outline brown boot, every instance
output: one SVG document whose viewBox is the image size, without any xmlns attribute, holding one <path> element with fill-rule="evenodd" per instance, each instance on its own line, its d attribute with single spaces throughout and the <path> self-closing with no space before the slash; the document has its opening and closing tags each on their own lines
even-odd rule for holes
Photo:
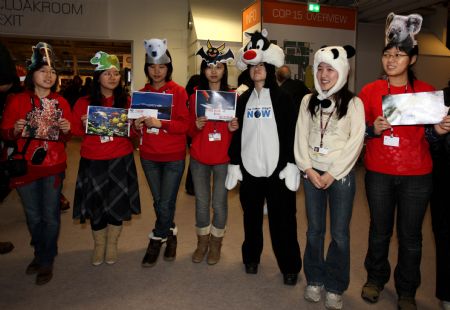
<svg viewBox="0 0 450 310">
<path fill-rule="evenodd" d="M 117 246 L 119 237 L 122 230 L 122 225 L 118 226 L 114 225 L 108 225 L 107 239 L 106 245 L 105 262 L 108 264 L 114 264 L 117 260 L 117 251 L 118 253 Z"/>
<path fill-rule="evenodd" d="M 91 261 L 93 266 L 98 266 L 102 264 L 104 260 L 105 254 L 106 243 L 107 233 L 107 228 L 104 228 L 104 229 L 96 231 L 92 231 L 94 242 L 94 249 Z"/>
<path fill-rule="evenodd" d="M 195 263 L 201 263 L 204 258 L 207 252 L 210 238 L 210 234 L 206 234 L 208 235 L 197 235 L 198 242 L 197 243 L 197 247 L 192 256 L 192 261 Z"/>
<path fill-rule="evenodd" d="M 222 244 L 223 237 L 217 237 L 213 235 L 211 235 L 209 242 L 209 250 L 207 258 L 207 262 L 209 265 L 213 265 L 217 263 L 220 259 L 220 255 Z"/>
</svg>

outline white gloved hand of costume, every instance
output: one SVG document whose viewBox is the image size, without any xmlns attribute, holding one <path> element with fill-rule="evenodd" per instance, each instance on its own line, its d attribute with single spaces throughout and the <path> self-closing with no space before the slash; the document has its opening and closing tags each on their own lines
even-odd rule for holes
<svg viewBox="0 0 450 310">
<path fill-rule="evenodd" d="M 242 182 L 243 178 L 240 168 L 240 166 L 238 165 L 229 164 L 226 178 L 225 182 L 225 186 L 228 190 L 232 190 L 237 184 L 238 180 Z"/>
<path fill-rule="evenodd" d="M 300 183 L 300 171 L 296 165 L 291 163 L 287 163 L 286 167 L 280 172 L 279 176 L 280 180 L 285 179 L 285 183 L 287 188 L 292 191 L 297 191 L 299 187 Z"/>
</svg>

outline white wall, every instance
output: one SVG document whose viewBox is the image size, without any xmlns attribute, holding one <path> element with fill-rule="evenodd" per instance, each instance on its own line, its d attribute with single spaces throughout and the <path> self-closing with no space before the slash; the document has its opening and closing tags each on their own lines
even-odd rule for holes
<svg viewBox="0 0 450 310">
<path fill-rule="evenodd" d="M 384 46 L 384 24 L 368 24 L 358 23 L 357 43 L 356 74 L 356 91 L 359 92 L 364 85 L 378 78 L 382 74 L 381 57 L 382 50 Z M 429 55 L 427 51 L 427 55 L 420 54 L 417 62 L 414 66 L 414 70 L 418 79 L 422 80 L 432 85 L 438 89 L 445 87 L 450 77 L 450 56 L 437 56 Z M 420 35 L 418 39 L 419 45 L 419 54 L 421 49 Z M 423 50 L 427 49 L 424 46 Z"/>
<path fill-rule="evenodd" d="M 186 84 L 188 76 L 187 69 L 187 45 L 188 31 L 187 27 L 188 15 L 188 0 L 153 0 L 149 1 L 133 0 L 110 0 L 110 29 L 111 39 L 116 40 L 132 40 L 133 68 L 133 79 L 132 90 L 140 89 L 146 83 L 146 78 L 144 74 L 145 54 L 143 43 L 144 39 L 157 38 L 166 38 L 168 41 L 168 47 L 173 59 L 173 80 L 183 86 Z"/>
</svg>

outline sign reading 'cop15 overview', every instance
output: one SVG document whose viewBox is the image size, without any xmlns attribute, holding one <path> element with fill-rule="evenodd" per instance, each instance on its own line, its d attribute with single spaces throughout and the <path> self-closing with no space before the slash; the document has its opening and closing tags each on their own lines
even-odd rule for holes
<svg viewBox="0 0 450 310">
<path fill-rule="evenodd" d="M 99 0 L 0 0 L 0 32 L 6 34 L 18 34 L 56 36 L 86 36 L 86 34 L 101 36 L 108 36 L 108 23 L 109 1 Z"/>
</svg>

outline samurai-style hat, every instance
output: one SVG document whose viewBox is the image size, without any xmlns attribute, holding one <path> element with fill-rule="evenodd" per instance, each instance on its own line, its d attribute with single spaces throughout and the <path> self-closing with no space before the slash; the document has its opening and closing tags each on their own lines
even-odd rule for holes
<svg viewBox="0 0 450 310">
<path fill-rule="evenodd" d="M 90 59 L 90 63 L 98 66 L 93 70 L 98 71 L 102 71 L 114 68 L 119 71 L 120 71 L 120 63 L 118 58 L 116 55 L 112 55 L 105 53 L 107 52 L 100 51 L 96 53 L 94 57 Z"/>
<path fill-rule="evenodd" d="M 39 43 L 32 47 L 32 49 L 33 53 L 31 58 L 31 62 L 28 66 L 28 70 L 33 70 L 42 65 L 47 65 L 51 67 L 55 68 L 55 58 L 52 47 L 47 43 L 43 42 L 39 42 Z"/>
<path fill-rule="evenodd" d="M 349 45 L 344 46 L 336 46 L 322 47 L 315 53 L 314 58 L 313 70 L 314 72 L 314 81 L 315 87 L 318 93 L 318 99 L 321 100 L 328 98 L 337 92 L 346 84 L 350 68 L 350 65 L 348 59 L 355 55 L 355 49 Z M 325 92 L 322 90 L 318 81 L 317 76 L 318 67 L 320 63 L 325 63 L 331 65 L 338 73 L 338 79 L 335 85 L 329 90 Z"/>
<path fill-rule="evenodd" d="M 417 14 L 411 14 L 407 16 L 397 15 L 392 12 L 388 16 L 386 21 L 385 32 L 385 45 L 392 44 L 396 46 L 401 46 L 410 49 L 417 45 L 417 41 L 415 39 L 415 35 L 420 32 L 423 19 L 421 15 Z"/>
<path fill-rule="evenodd" d="M 160 39 L 152 38 L 154 39 L 145 40 L 144 45 L 146 52 L 146 64 L 167 64 L 171 62 L 171 58 L 167 52 L 167 39 Z"/>
<path fill-rule="evenodd" d="M 225 49 L 225 43 L 222 44 L 218 47 L 213 47 L 208 39 L 207 44 L 207 48 L 206 52 L 205 52 L 203 47 L 199 49 L 196 55 L 198 55 L 205 61 L 208 66 L 211 65 L 215 65 L 219 62 L 223 63 L 227 63 L 227 61 L 232 60 L 234 59 L 234 55 L 230 49 L 228 49 L 224 54 L 223 52 Z"/>
<path fill-rule="evenodd" d="M 250 38 L 250 40 L 245 47 L 241 48 L 238 53 L 237 57 L 237 61 L 236 66 L 242 71 L 246 70 L 248 65 L 256 65 L 263 62 L 274 65 L 275 67 L 279 67 L 283 65 L 285 56 L 283 50 L 278 46 L 270 42 L 267 37 L 268 33 L 266 29 L 264 29 L 260 32 L 256 31 L 253 33 L 245 33 L 246 36 Z"/>
</svg>

